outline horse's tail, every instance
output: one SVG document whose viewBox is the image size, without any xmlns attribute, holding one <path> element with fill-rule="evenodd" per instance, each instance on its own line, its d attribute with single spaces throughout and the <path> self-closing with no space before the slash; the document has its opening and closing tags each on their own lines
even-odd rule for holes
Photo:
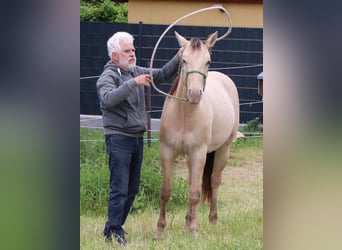
<svg viewBox="0 0 342 250">
<path fill-rule="evenodd" d="M 202 200 L 205 204 L 206 200 L 209 203 L 211 203 L 212 195 L 211 178 L 213 170 L 213 166 L 215 154 L 215 151 L 212 152 L 207 154 L 206 160 L 203 173 L 202 180 Z"/>
</svg>

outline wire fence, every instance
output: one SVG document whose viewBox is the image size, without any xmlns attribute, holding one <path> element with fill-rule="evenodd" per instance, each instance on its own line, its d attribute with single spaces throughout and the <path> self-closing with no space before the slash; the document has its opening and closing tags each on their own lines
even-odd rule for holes
<svg viewBox="0 0 342 250">
<path fill-rule="evenodd" d="M 80 115 L 80 128 L 91 130 L 103 130 L 102 117 L 100 116 L 90 115 L 92 116 L 86 115 Z M 157 135 L 159 134 L 159 126 L 160 120 L 158 119 L 151 119 L 151 128 L 147 130 L 144 139 L 145 143 L 159 141 L 159 139 Z M 242 133 L 243 137 L 241 138 L 263 138 L 263 132 L 244 132 Z M 104 142 L 104 138 L 100 139 L 80 139 L 80 142 L 85 143 Z M 246 124 L 240 124 L 239 129 L 241 133 L 242 129 Z M 163 110 L 153 110 L 155 111 L 150 111 L 153 112 L 161 111 L 160 112 Z"/>
<path fill-rule="evenodd" d="M 233 67 L 229 67 L 213 68 L 209 68 L 209 70 L 216 70 L 214 71 L 219 70 L 226 70 L 241 69 L 246 68 L 261 67 L 264 65 L 262 64 L 258 64 L 254 65 L 240 66 Z M 100 75 L 96 75 L 98 76 L 88 76 L 80 77 L 80 80 L 91 79 L 96 79 L 100 77 Z"/>
<path fill-rule="evenodd" d="M 253 65 L 249 65 L 232 67 L 230 67 L 210 68 L 210 70 L 220 70 L 220 71 L 241 69 L 246 68 L 252 68 L 263 67 L 263 64 L 257 64 Z M 261 100 L 251 100 L 241 99 L 240 102 L 240 106 L 244 106 L 249 108 L 253 108 L 253 106 L 258 104 L 262 104 L 264 102 Z M 154 109 L 152 110 L 147 110 L 147 113 L 151 115 L 153 118 L 156 115 L 152 115 L 158 113 L 157 116 L 162 113 L 162 107 L 154 107 Z M 80 77 L 80 80 L 96 79 L 100 77 L 100 75 L 96 75 L 98 76 L 88 76 Z M 243 115 L 247 113 L 253 113 L 253 111 L 251 110 L 240 110 L 241 114 Z M 249 88 L 243 87 L 239 87 L 237 86 L 238 89 L 248 90 Z M 151 98 L 151 93 L 149 93 L 148 98 Z M 152 109 L 152 107 L 147 107 L 147 109 Z M 250 88 L 252 89 L 254 89 L 254 88 Z"/>
<path fill-rule="evenodd" d="M 253 138 L 263 138 L 263 133 L 261 132 L 259 133 L 255 132 L 251 132 L 249 133 L 244 133 L 244 139 Z M 85 143 L 96 142 L 100 142 L 102 143 L 106 140 L 102 139 L 80 139 L 80 142 Z M 150 138 L 144 137 L 144 142 L 147 143 L 149 141 L 153 142 L 158 141 L 159 141 L 159 138 Z"/>
</svg>

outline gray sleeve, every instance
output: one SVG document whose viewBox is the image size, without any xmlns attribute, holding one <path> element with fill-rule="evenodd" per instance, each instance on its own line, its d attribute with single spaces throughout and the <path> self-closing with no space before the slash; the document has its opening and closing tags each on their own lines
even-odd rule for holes
<svg viewBox="0 0 342 250">
<path fill-rule="evenodd" d="M 108 108 L 113 107 L 119 104 L 126 99 L 129 94 L 137 85 L 134 79 L 130 79 L 125 82 L 121 82 L 120 78 L 108 73 L 109 72 L 104 72 L 98 80 L 96 85 L 97 89 L 97 93 L 101 103 L 101 106 Z"/>
<path fill-rule="evenodd" d="M 154 81 L 156 84 L 164 82 L 168 82 L 178 71 L 180 59 L 180 58 L 177 52 L 176 55 L 167 63 L 160 69 L 152 69 L 153 77 Z"/>
</svg>

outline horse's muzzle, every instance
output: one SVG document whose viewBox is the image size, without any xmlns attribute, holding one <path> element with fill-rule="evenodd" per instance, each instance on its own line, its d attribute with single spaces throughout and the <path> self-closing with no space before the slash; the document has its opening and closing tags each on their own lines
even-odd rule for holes
<svg viewBox="0 0 342 250">
<path fill-rule="evenodd" d="M 187 96 L 188 94 L 188 100 L 190 103 L 197 104 L 201 101 L 203 90 L 201 89 L 188 89 Z"/>
</svg>

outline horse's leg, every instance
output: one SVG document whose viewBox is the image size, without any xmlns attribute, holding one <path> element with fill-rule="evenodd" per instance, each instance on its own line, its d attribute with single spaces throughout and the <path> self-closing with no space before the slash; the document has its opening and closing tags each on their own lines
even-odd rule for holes
<svg viewBox="0 0 342 250">
<path fill-rule="evenodd" d="M 217 207 L 218 193 L 218 189 L 221 184 L 221 180 L 222 172 L 226 165 L 229 157 L 229 146 L 225 145 L 218 149 L 215 154 L 213 171 L 211 179 L 212 195 L 211 203 L 210 207 L 209 220 L 212 224 L 216 224 L 218 216 L 217 215 Z"/>
<path fill-rule="evenodd" d="M 172 153 L 167 146 L 163 145 L 160 146 L 161 150 L 160 151 L 161 161 L 163 172 L 163 180 L 160 193 L 160 200 L 161 204 L 160 213 L 159 219 L 157 225 L 157 230 L 154 235 L 153 239 L 155 240 L 159 240 L 162 236 L 162 234 L 166 225 L 166 213 L 167 203 L 169 200 L 171 195 L 171 191 L 172 185 L 171 186 L 172 170 L 171 163 L 173 158 Z"/>
<path fill-rule="evenodd" d="M 190 185 L 189 198 L 190 206 L 189 210 L 190 214 L 190 230 L 193 236 L 196 237 L 198 232 L 197 215 L 198 205 L 200 200 L 201 182 L 204 166 L 206 158 L 206 154 L 207 148 L 203 147 L 194 152 L 190 157 L 191 164 L 191 168 Z"/>
<path fill-rule="evenodd" d="M 186 213 L 185 222 L 185 228 L 186 230 L 190 230 L 191 214 L 191 204 L 189 200 L 187 215 Z M 191 185 L 191 168 L 192 170 L 191 162 L 188 156 L 186 159 L 186 160 L 188 171 L 188 178 L 189 188 Z"/>
</svg>

